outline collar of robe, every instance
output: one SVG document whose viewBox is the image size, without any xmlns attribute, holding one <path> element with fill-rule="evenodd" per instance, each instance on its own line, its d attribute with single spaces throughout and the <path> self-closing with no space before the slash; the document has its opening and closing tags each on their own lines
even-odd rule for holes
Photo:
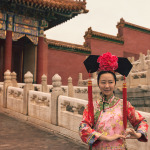
<svg viewBox="0 0 150 150">
<path fill-rule="evenodd" d="M 111 103 L 114 97 L 114 94 L 113 94 L 107 99 L 106 95 L 102 95 L 100 99 L 101 102 L 103 102 L 103 112 L 105 112 L 104 108 L 105 110 L 105 105 L 106 103 L 109 104 Z"/>
</svg>

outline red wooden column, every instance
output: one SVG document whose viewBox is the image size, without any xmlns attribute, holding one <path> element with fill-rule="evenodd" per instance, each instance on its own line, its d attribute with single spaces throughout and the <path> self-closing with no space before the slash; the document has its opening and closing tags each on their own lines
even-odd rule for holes
<svg viewBox="0 0 150 150">
<path fill-rule="evenodd" d="M 38 41 L 37 54 L 37 83 L 40 84 L 41 82 L 41 78 L 43 74 L 47 75 L 47 54 L 48 46 L 44 41 L 44 37 L 38 37 Z"/>
<path fill-rule="evenodd" d="M 4 64 L 4 73 L 6 70 L 10 70 L 11 72 L 11 68 L 12 56 L 12 31 L 7 30 L 6 33 L 5 47 L 5 51 Z"/>
<path fill-rule="evenodd" d="M 37 83 L 40 84 L 41 82 L 41 78 L 43 70 L 43 56 L 44 42 L 44 37 L 38 37 L 38 41 L 37 54 Z"/>
</svg>

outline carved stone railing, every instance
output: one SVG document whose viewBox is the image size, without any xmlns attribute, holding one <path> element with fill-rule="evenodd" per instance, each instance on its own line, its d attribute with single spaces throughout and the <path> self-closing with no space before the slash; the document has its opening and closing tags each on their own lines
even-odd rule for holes
<svg viewBox="0 0 150 150">
<path fill-rule="evenodd" d="M 78 132 L 79 124 L 82 118 L 83 111 L 88 102 L 85 100 L 75 98 L 64 96 L 59 96 L 58 101 L 58 125 L 62 127 L 66 128 L 73 131 L 77 133 Z"/>
<path fill-rule="evenodd" d="M 68 96 L 68 86 L 61 86 L 62 90 L 64 96 Z"/>
<path fill-rule="evenodd" d="M 47 85 L 47 89 L 50 94 L 52 91 L 53 86 L 51 85 Z"/>
<path fill-rule="evenodd" d="M 34 91 L 30 90 L 29 93 L 28 108 L 29 106 L 28 111 L 28 115 L 35 118 L 42 120 L 46 122 L 49 122 L 50 124 L 51 120 L 51 113 L 50 109 L 51 105 L 51 95 L 50 93 L 46 93 L 37 91 Z"/>
<path fill-rule="evenodd" d="M 14 87 L 8 87 L 7 94 L 7 108 L 20 113 L 23 113 L 23 93 L 24 95 L 23 89 Z"/>
<path fill-rule="evenodd" d="M 139 85 L 138 87 L 132 88 L 127 88 L 127 100 L 131 102 L 131 103 L 135 108 L 135 109 L 146 112 L 150 112 L 150 85 Z M 122 87 L 119 91 L 118 89 L 116 90 L 115 91 L 115 95 L 118 97 L 122 98 Z"/>
<path fill-rule="evenodd" d="M 146 71 L 141 71 L 143 72 L 130 73 L 126 79 L 127 87 L 130 88 L 138 87 L 140 85 L 149 85 L 148 76 L 148 72 Z M 124 81 L 124 77 L 121 75 L 116 75 L 117 79 L 117 82 L 116 87 L 118 88 L 122 88 L 123 83 Z"/>
<path fill-rule="evenodd" d="M 3 86 L 4 85 L 0 84 L 0 106 L 3 106 Z"/>
<path fill-rule="evenodd" d="M 87 87 L 73 86 L 73 94 L 75 98 L 83 99 L 87 100 L 88 98 L 88 88 Z M 63 93 L 64 96 L 68 96 L 68 86 L 61 86 Z"/>
<path fill-rule="evenodd" d="M 25 85 L 25 83 L 17 83 L 18 87 L 23 89 Z"/>
<path fill-rule="evenodd" d="M 88 98 L 88 88 L 86 87 L 74 86 L 74 97 L 81 99 L 87 100 Z"/>
<path fill-rule="evenodd" d="M 40 84 L 33 84 L 34 90 L 35 91 L 42 91 L 42 85 Z"/>
</svg>

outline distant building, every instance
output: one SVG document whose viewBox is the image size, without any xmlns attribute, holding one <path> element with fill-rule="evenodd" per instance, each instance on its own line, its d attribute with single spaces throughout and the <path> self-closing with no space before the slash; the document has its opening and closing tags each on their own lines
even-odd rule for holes
<svg viewBox="0 0 150 150">
<path fill-rule="evenodd" d="M 119 23 L 117 24 L 118 32 L 117 36 L 113 36 L 111 35 L 98 32 L 94 31 L 90 28 L 88 30 L 85 34 L 85 44 L 83 44 L 91 49 L 91 53 L 95 55 L 104 53 L 107 51 L 109 51 L 118 56 L 123 57 L 125 57 L 134 56 L 136 60 L 137 59 L 140 52 L 146 54 L 147 50 L 150 49 L 150 29 L 143 27 L 124 21 L 123 18 L 121 18 Z"/>
</svg>

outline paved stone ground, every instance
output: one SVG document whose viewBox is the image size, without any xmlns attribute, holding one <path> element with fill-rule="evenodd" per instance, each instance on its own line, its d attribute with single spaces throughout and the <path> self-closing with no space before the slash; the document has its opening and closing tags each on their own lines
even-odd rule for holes
<svg viewBox="0 0 150 150">
<path fill-rule="evenodd" d="M 54 135 L 56 134 L 46 132 L 39 129 L 35 127 L 5 115 L 5 114 L 0 113 L 0 150 L 87 150 L 87 148 L 82 145 L 78 145 L 80 144 L 74 142 L 71 140 L 60 135 Z"/>
</svg>

